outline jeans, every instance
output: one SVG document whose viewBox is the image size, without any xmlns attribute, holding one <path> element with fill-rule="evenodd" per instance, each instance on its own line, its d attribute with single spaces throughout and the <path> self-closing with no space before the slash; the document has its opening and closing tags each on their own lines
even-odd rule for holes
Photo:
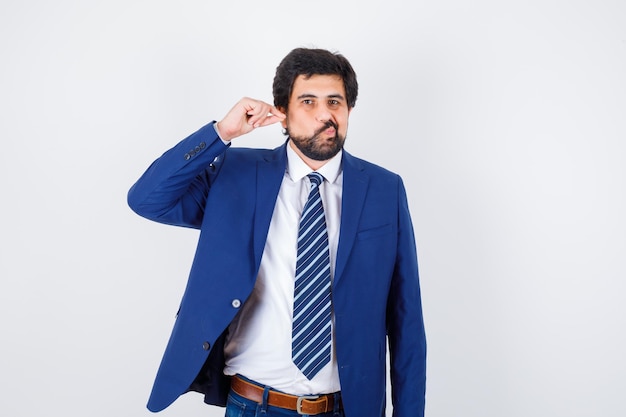
<svg viewBox="0 0 626 417">
<path fill-rule="evenodd" d="M 297 417 L 302 416 L 295 411 L 267 405 L 267 399 L 270 388 L 266 386 L 264 394 L 264 400 L 262 404 L 257 403 L 241 396 L 231 390 L 228 396 L 226 408 L 225 417 Z M 335 411 L 313 415 L 316 417 L 344 417 L 343 410 L 339 410 L 337 405 Z M 336 398 L 335 404 L 340 404 L 337 397 Z"/>
</svg>

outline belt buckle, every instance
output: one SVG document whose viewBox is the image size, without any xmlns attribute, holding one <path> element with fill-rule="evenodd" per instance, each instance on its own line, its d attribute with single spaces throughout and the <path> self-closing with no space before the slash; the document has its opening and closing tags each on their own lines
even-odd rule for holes
<svg viewBox="0 0 626 417">
<path fill-rule="evenodd" d="M 319 398 L 319 396 L 313 395 L 309 396 L 301 396 L 297 398 L 296 409 L 297 413 L 300 415 L 304 415 L 303 411 L 302 410 L 302 401 L 305 400 L 314 400 Z"/>
</svg>

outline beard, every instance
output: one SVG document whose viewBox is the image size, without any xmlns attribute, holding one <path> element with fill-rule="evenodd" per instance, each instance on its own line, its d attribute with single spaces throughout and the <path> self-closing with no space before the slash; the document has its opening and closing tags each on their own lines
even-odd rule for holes
<svg viewBox="0 0 626 417">
<path fill-rule="evenodd" d="M 288 135 L 296 147 L 307 157 L 313 160 L 320 161 L 325 161 L 330 159 L 336 155 L 343 147 L 346 137 L 339 134 L 338 128 L 337 124 L 332 121 L 327 121 L 325 125 L 309 137 L 292 135 L 289 131 L 288 126 L 285 130 L 285 134 Z M 330 138 L 322 138 L 323 132 L 331 127 L 335 128 L 335 135 Z"/>
</svg>

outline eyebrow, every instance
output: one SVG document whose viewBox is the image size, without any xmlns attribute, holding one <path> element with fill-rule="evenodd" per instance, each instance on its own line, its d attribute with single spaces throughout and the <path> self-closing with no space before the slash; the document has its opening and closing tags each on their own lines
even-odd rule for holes
<svg viewBox="0 0 626 417">
<path fill-rule="evenodd" d="M 317 98 L 319 97 L 315 95 L 310 93 L 305 93 L 298 96 L 297 99 L 312 98 Z M 340 94 L 331 94 L 325 97 L 328 98 L 334 98 L 344 100 L 346 99 Z"/>
</svg>

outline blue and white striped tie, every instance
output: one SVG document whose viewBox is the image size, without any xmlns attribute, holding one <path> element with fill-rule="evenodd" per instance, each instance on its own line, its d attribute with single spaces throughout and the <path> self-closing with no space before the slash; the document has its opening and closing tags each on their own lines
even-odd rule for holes
<svg viewBox="0 0 626 417">
<path fill-rule="evenodd" d="M 328 237 L 324 212 L 318 186 L 323 182 L 323 176 L 315 171 L 308 175 L 311 182 L 311 189 L 301 217 L 299 230 L 296 268 L 292 336 L 292 360 L 310 381 L 330 360 L 331 352 L 331 282 Z"/>
</svg>

